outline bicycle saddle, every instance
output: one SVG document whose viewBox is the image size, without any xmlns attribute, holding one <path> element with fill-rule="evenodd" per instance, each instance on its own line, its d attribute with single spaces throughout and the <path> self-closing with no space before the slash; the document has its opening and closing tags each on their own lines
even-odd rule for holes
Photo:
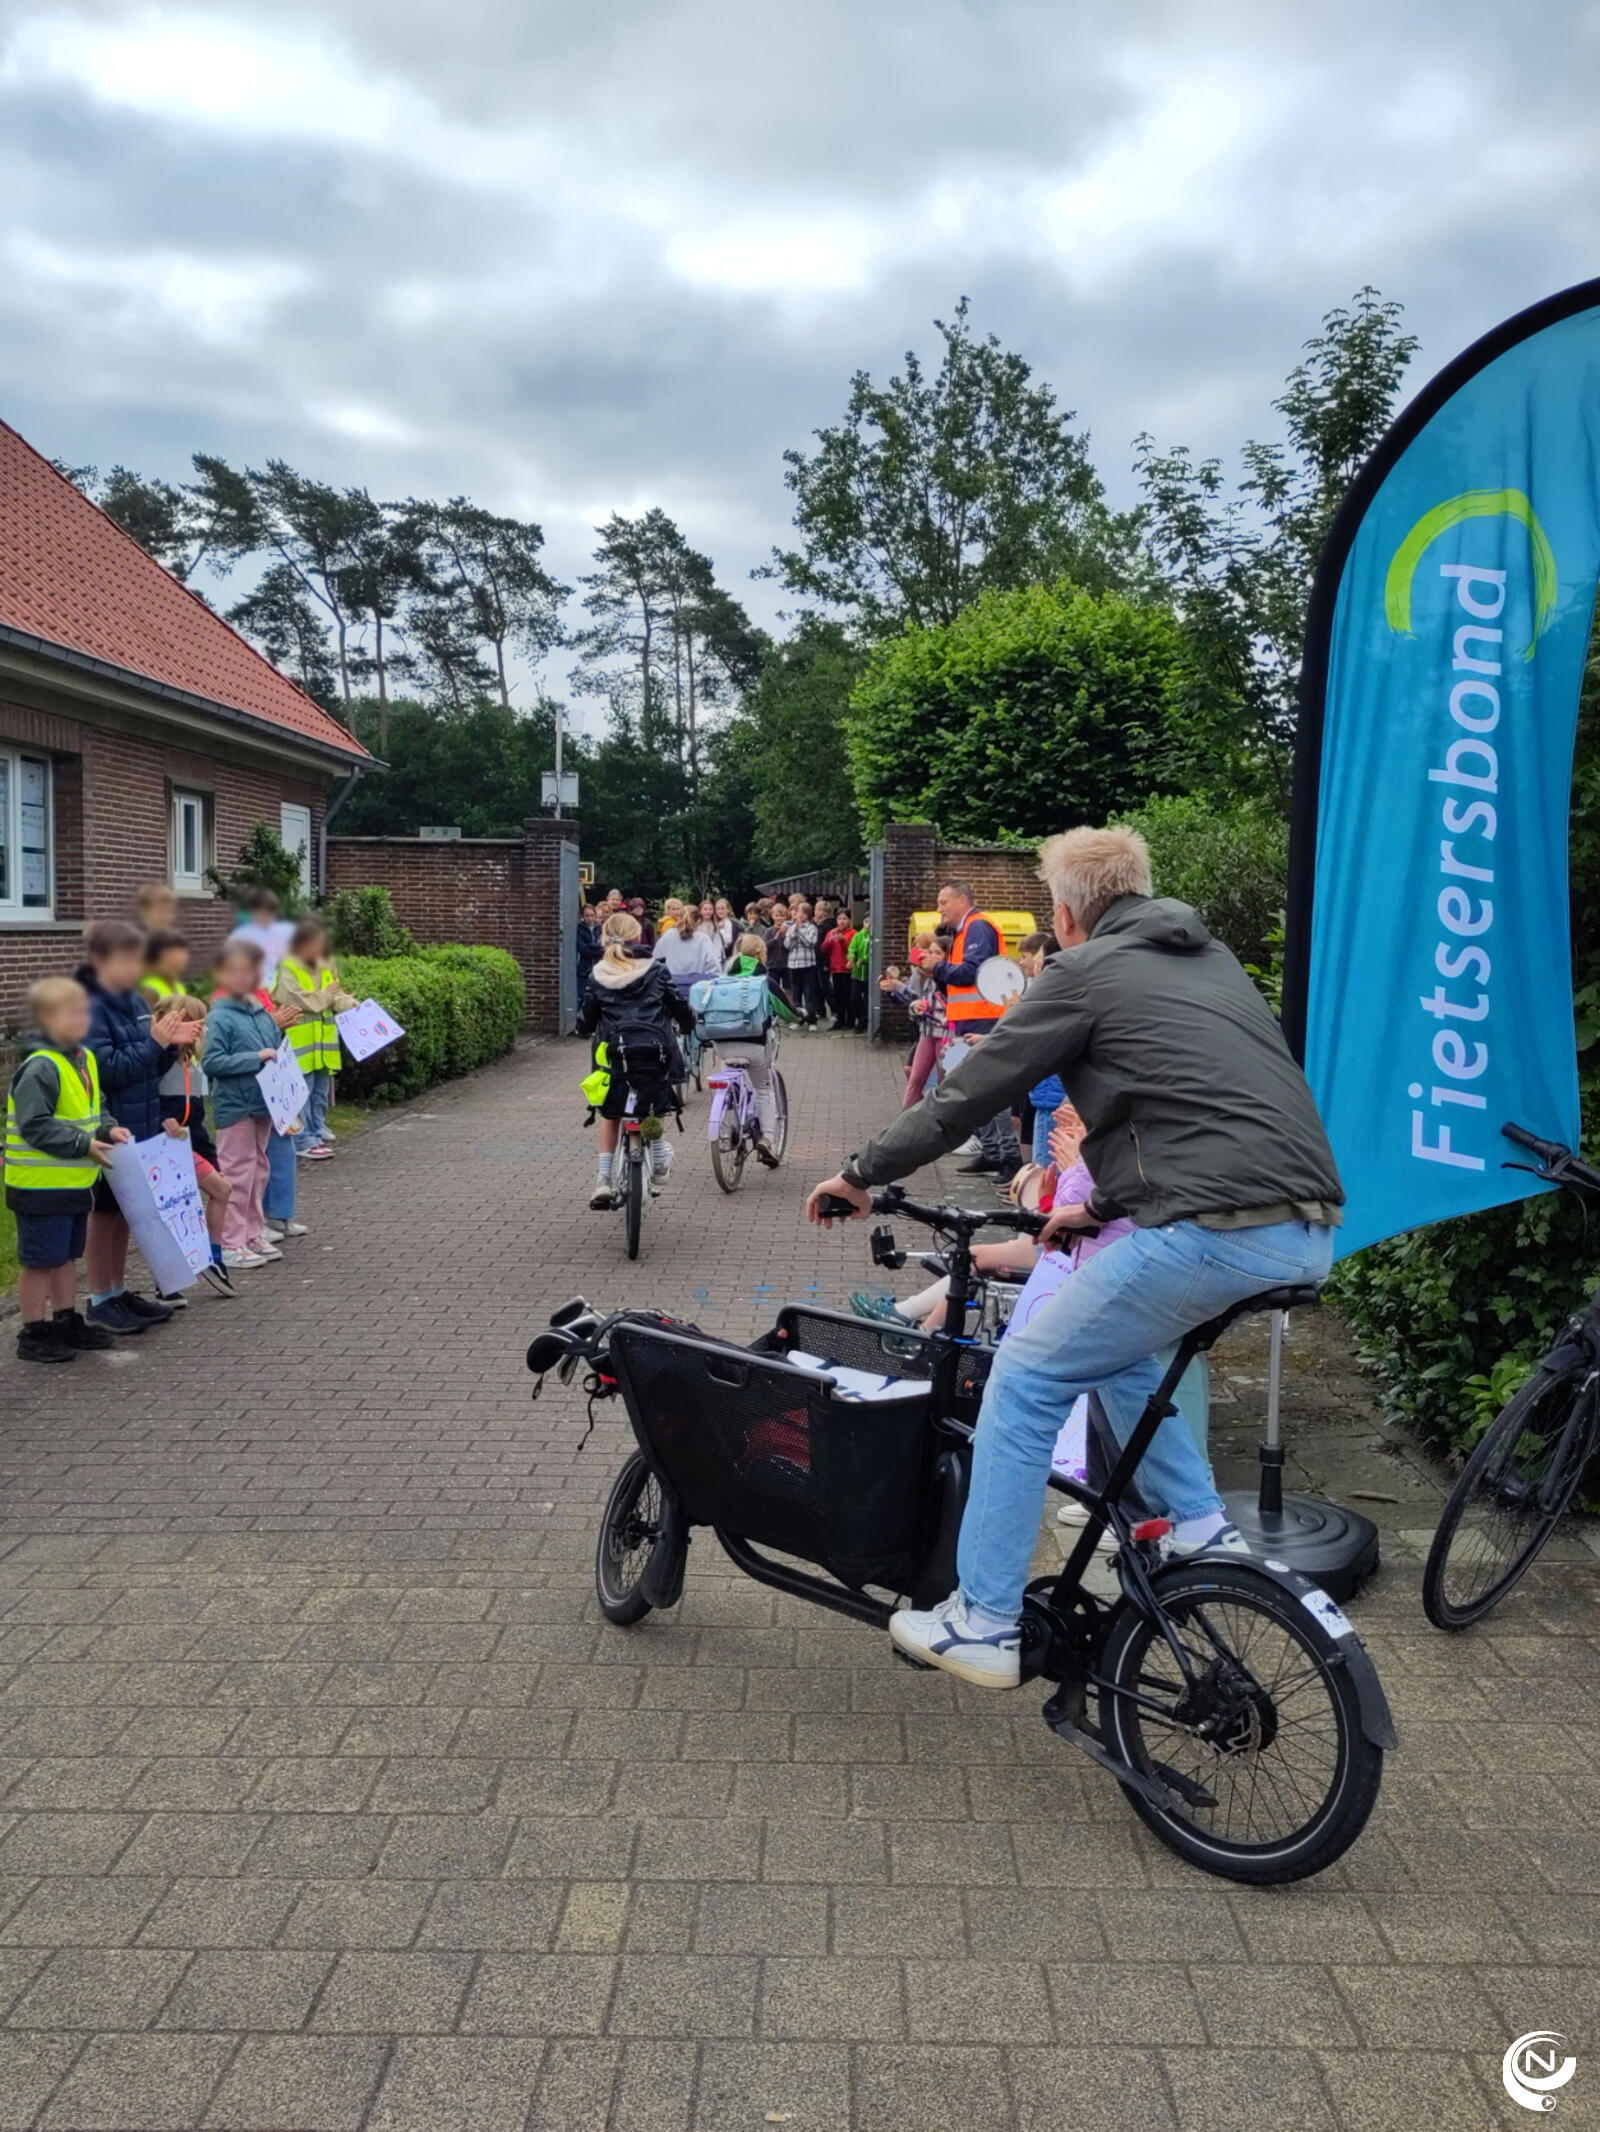
<svg viewBox="0 0 1600 2132">
<path fill-rule="evenodd" d="M 1209 1349 L 1231 1325 L 1247 1315 L 1264 1311 L 1288 1311 L 1310 1307 L 1320 1302 L 1321 1288 L 1313 1284 L 1297 1284 L 1268 1289 L 1241 1301 L 1194 1328 L 1188 1337 L 1201 1349 Z"/>
</svg>

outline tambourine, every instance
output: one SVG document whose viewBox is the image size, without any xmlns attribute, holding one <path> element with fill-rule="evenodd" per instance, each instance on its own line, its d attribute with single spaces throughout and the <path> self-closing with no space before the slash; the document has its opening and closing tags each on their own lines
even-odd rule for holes
<svg viewBox="0 0 1600 2132">
<path fill-rule="evenodd" d="M 941 1076 L 945 1076 L 953 1072 L 969 1053 L 971 1047 L 965 1039 L 955 1038 L 948 1043 L 941 1054 L 938 1061 Z"/>
<path fill-rule="evenodd" d="M 976 975 L 976 987 L 981 998 L 993 1004 L 1002 1004 L 1023 990 L 1025 982 L 1024 974 L 1017 963 L 1004 955 L 994 955 L 979 965 Z"/>
</svg>

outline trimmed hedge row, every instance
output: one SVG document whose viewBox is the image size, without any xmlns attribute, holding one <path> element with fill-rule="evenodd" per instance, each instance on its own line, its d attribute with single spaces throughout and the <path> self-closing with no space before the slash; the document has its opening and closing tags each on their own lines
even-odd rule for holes
<svg viewBox="0 0 1600 2132">
<path fill-rule="evenodd" d="M 346 1063 L 340 1074 L 340 1093 L 358 1100 L 399 1101 L 440 1080 L 464 1074 L 511 1049 L 524 1016 L 525 996 L 522 970 L 509 952 L 486 946 L 445 945 L 419 948 L 412 955 L 387 957 L 345 956 L 338 963 L 344 986 L 359 998 L 371 997 L 395 1015 L 407 1032 L 401 1042 L 359 1064 Z"/>
</svg>

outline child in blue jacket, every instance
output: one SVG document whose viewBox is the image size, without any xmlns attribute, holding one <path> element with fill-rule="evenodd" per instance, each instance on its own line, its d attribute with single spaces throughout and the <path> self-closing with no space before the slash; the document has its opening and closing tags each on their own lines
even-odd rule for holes
<svg viewBox="0 0 1600 2132">
<path fill-rule="evenodd" d="M 223 1220 L 222 1261 L 229 1268 L 254 1268 L 267 1262 L 267 1255 L 253 1247 L 264 1227 L 263 1198 L 268 1180 L 271 1121 L 258 1079 L 263 1065 L 275 1056 L 282 1039 L 277 1023 L 255 994 L 261 979 L 263 957 L 259 945 L 236 936 L 225 945 L 216 968 L 217 989 L 207 1018 L 203 1063 L 209 1081 L 219 1167 L 232 1191 Z"/>
</svg>

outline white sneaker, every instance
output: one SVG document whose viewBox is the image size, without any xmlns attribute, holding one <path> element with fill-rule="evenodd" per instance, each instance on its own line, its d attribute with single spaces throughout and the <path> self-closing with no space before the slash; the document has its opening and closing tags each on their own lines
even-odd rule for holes
<svg viewBox="0 0 1600 2132">
<path fill-rule="evenodd" d="M 946 1670 L 969 1684 L 988 1689 L 1016 1689 L 1020 1684 L 1020 1633 L 1017 1626 L 984 1634 L 969 1626 L 965 1601 L 959 1589 L 931 1611 L 899 1610 L 892 1615 L 888 1630 L 893 1644 L 917 1662 Z"/>
<path fill-rule="evenodd" d="M 982 1144 L 977 1135 L 972 1135 L 958 1147 L 951 1151 L 953 1155 L 968 1156 L 975 1156 L 984 1152 Z"/>
<path fill-rule="evenodd" d="M 663 1140 L 655 1143 L 648 1156 L 648 1187 L 652 1196 L 659 1194 L 670 1176 L 674 1158 L 674 1149 Z"/>
<path fill-rule="evenodd" d="M 1210 1539 L 1197 1544 L 1179 1542 L 1174 1534 L 1169 1533 L 1159 1542 L 1162 1560 L 1189 1560 L 1218 1553 L 1253 1559 L 1251 1547 L 1236 1527 L 1230 1523 L 1225 1525 Z"/>
<path fill-rule="evenodd" d="M 222 1255 L 224 1265 L 232 1269 L 259 1267 L 267 1262 L 265 1256 L 247 1248 L 241 1249 L 228 1249 L 224 1248 Z"/>
<path fill-rule="evenodd" d="M 259 1235 L 250 1241 L 250 1250 L 256 1257 L 258 1262 L 281 1260 L 283 1254 L 276 1244 L 265 1240 L 265 1236 Z"/>
<path fill-rule="evenodd" d="M 257 1238 L 253 1239 L 253 1245 L 257 1247 L 267 1244 L 279 1244 L 283 1239 L 284 1231 L 270 1226 L 263 1227 Z"/>
<path fill-rule="evenodd" d="M 590 1208 L 599 1211 L 613 1210 L 618 1203 L 618 1195 L 613 1184 L 607 1180 L 598 1181 L 589 1201 Z"/>
<path fill-rule="evenodd" d="M 309 1233 L 307 1225 L 296 1220 L 288 1220 L 283 1224 L 282 1235 L 288 1237 L 300 1237 Z"/>
</svg>

